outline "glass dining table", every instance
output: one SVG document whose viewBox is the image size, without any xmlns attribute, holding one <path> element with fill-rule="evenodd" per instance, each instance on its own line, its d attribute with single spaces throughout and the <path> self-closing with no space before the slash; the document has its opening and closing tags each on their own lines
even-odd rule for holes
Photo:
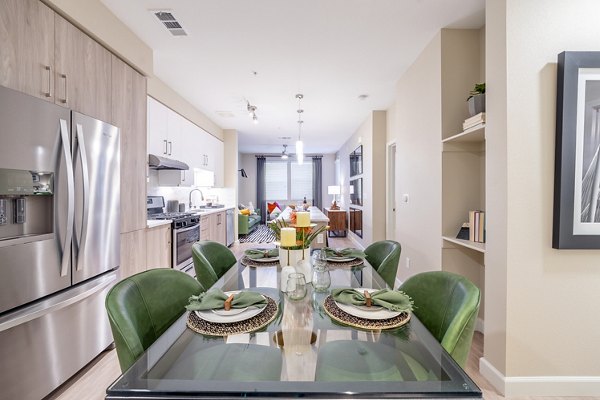
<svg viewBox="0 0 600 400">
<path fill-rule="evenodd" d="M 215 285 L 225 291 L 248 290 L 257 291 L 272 299 L 277 306 L 274 317 L 257 331 L 221 336 L 199 334 L 187 326 L 188 312 L 184 313 L 136 362 L 107 389 L 106 399 L 175 399 L 292 398 L 325 399 L 482 398 L 481 391 L 465 372 L 446 352 L 414 314 L 405 325 L 391 329 L 360 329 L 336 321 L 325 310 L 324 304 L 332 288 L 344 287 L 380 289 L 386 287 L 385 282 L 367 262 L 360 266 L 331 269 L 331 289 L 327 292 L 315 292 L 309 283 L 306 298 L 291 301 L 280 289 L 281 266 L 247 267 L 240 263 L 228 271 Z"/>
</svg>

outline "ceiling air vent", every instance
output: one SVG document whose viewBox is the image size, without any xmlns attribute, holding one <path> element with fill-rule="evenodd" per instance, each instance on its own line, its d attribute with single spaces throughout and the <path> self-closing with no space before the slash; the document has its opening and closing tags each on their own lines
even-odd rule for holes
<svg viewBox="0 0 600 400">
<path fill-rule="evenodd" d="M 171 11 L 159 11 L 153 10 L 152 12 L 158 19 L 167 29 L 172 35 L 177 36 L 187 36 L 187 34 L 180 23 L 177 20 Z"/>
</svg>

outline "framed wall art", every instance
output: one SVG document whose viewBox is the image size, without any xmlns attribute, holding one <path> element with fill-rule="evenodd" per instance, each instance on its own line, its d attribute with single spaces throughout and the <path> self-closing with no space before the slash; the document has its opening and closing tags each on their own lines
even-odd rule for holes
<svg viewBox="0 0 600 400">
<path fill-rule="evenodd" d="M 362 150 L 363 148 L 361 144 L 349 155 L 350 165 L 350 177 L 354 176 L 359 175 L 363 173 L 363 163 Z"/>
<path fill-rule="evenodd" d="M 562 249 L 600 249 L 600 120 L 600 52 L 564 52 L 558 55 L 557 98 L 557 110 L 555 162 L 553 248 Z"/>
</svg>

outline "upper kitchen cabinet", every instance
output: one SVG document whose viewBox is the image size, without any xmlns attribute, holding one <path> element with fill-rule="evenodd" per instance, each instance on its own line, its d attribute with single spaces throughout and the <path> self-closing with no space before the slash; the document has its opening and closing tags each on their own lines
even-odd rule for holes
<svg viewBox="0 0 600 400">
<path fill-rule="evenodd" d="M 147 166 L 146 145 L 146 78 L 118 58 L 112 55 L 112 123 L 120 128 L 121 160 L 121 232 L 129 232 L 146 228 L 146 170 Z"/>
<path fill-rule="evenodd" d="M 185 157 L 186 149 L 190 144 L 183 139 L 182 134 L 183 125 L 185 119 L 181 116 L 151 97 L 147 97 L 148 117 L 148 153 L 181 161 L 186 162 Z"/>
<path fill-rule="evenodd" d="M 52 102 L 54 101 L 54 12 L 38 0 L 0 0 L 0 85 L 8 87 Z"/>
<path fill-rule="evenodd" d="M 55 92 L 54 96 L 56 103 L 93 117 L 106 121 L 111 120 L 111 53 L 73 25 L 57 14 L 55 14 Z"/>
</svg>

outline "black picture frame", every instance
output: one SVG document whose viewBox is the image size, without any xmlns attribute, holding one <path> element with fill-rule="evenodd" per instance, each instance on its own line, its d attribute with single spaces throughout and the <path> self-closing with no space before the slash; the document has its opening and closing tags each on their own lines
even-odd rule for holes
<svg viewBox="0 0 600 400">
<path fill-rule="evenodd" d="M 596 125 L 600 122 L 600 52 L 563 52 L 558 55 L 556 128 L 553 227 L 552 247 L 556 249 L 600 249 L 600 205 L 597 186 L 600 181 L 600 126 Z"/>
<path fill-rule="evenodd" d="M 361 144 L 349 155 L 350 163 L 350 177 L 362 174 L 363 172 L 363 161 L 362 152 L 363 148 Z"/>
<path fill-rule="evenodd" d="M 363 237 L 362 220 L 362 210 L 357 208 L 349 207 L 349 227 L 352 232 L 361 238 Z"/>
<path fill-rule="evenodd" d="M 349 185 L 350 201 L 352 205 L 356 205 L 361 206 L 363 205 L 363 197 L 362 193 L 363 187 L 363 182 L 362 178 L 350 180 Z"/>
</svg>

